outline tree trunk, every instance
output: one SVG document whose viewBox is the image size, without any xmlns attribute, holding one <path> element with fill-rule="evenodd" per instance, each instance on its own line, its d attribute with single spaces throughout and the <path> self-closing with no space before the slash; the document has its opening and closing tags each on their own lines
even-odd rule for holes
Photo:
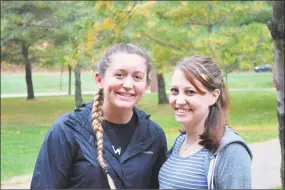
<svg viewBox="0 0 285 190">
<path fill-rule="evenodd" d="M 62 89 L 62 78 L 63 70 L 63 66 L 61 67 L 60 80 L 60 92 Z"/>
<path fill-rule="evenodd" d="M 165 86 L 165 82 L 164 77 L 162 73 L 158 73 L 157 75 L 158 89 L 158 94 L 159 100 L 158 104 L 168 104 L 169 102 L 166 92 Z"/>
<path fill-rule="evenodd" d="M 82 103 L 81 85 L 81 78 L 80 74 L 81 70 L 80 72 L 81 68 L 79 67 L 81 67 L 79 63 L 79 61 L 78 61 L 75 67 L 75 71 L 74 69 L 75 75 L 75 102 L 76 108 L 80 108 Z"/>
<path fill-rule="evenodd" d="M 24 58 L 25 66 L 25 73 L 27 88 L 27 100 L 35 99 L 34 94 L 32 78 L 32 70 L 31 61 L 29 60 L 28 53 L 28 48 L 29 48 L 23 41 L 22 46 L 22 54 Z"/>
<path fill-rule="evenodd" d="M 213 29 L 214 25 L 213 24 L 209 24 L 208 27 L 208 32 L 211 33 L 213 32 Z"/>
<path fill-rule="evenodd" d="M 225 73 L 224 77 L 225 75 L 225 84 L 228 89 L 228 73 Z"/>
<path fill-rule="evenodd" d="M 284 189 L 285 188 L 284 179 L 284 158 L 285 160 L 284 153 L 284 1 L 272 1 L 273 13 L 272 21 L 271 19 L 268 23 L 268 27 L 270 31 L 272 38 L 274 42 L 275 60 L 274 59 L 275 65 L 274 80 L 276 88 L 277 94 L 277 116 L 279 124 L 279 136 L 281 151 L 281 165 L 280 172 L 282 184 L 282 189 Z"/>
<path fill-rule="evenodd" d="M 72 73 L 72 69 L 71 65 L 68 65 L 68 70 L 69 78 L 68 82 L 69 80 L 68 87 L 68 95 L 71 95 L 71 81 Z"/>
<path fill-rule="evenodd" d="M 157 77 L 156 72 L 152 71 L 151 71 L 150 75 L 151 81 L 150 91 L 153 92 L 157 92 Z"/>
</svg>

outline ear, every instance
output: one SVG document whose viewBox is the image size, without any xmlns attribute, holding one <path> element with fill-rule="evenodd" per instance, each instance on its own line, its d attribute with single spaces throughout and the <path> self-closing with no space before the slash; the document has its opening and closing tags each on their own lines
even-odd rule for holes
<svg viewBox="0 0 285 190">
<path fill-rule="evenodd" d="M 99 73 L 100 72 L 96 72 L 94 76 L 96 85 L 99 87 L 97 88 L 103 88 L 103 77 L 102 79 Z"/>
<path fill-rule="evenodd" d="M 212 99 L 211 100 L 211 105 L 214 105 L 219 97 L 220 95 L 220 90 L 219 89 L 215 89 L 215 90 L 211 92 Z"/>
</svg>

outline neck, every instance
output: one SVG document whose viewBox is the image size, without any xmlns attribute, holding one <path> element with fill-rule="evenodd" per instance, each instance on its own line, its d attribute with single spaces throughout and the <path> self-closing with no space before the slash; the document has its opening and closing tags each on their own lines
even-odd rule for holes
<svg viewBox="0 0 285 190">
<path fill-rule="evenodd" d="M 189 134 L 186 132 L 186 135 L 185 144 L 192 144 L 196 142 L 200 142 L 199 141 L 198 139 L 201 137 L 199 136 L 203 133 L 200 134 L 200 133 L 191 134 L 193 133 Z"/>
<path fill-rule="evenodd" d="M 103 111 L 104 119 L 112 123 L 119 124 L 125 124 L 129 122 L 133 115 L 133 113 L 132 109 L 119 109 L 109 108 L 103 104 Z"/>
<path fill-rule="evenodd" d="M 187 137 L 186 137 L 185 141 L 187 144 L 191 144 L 192 143 L 198 139 L 199 139 L 200 135 L 202 135 L 203 134 L 205 129 L 204 130 L 204 125 L 199 124 L 201 125 L 196 125 L 196 127 L 190 126 L 184 126 L 186 133 Z"/>
</svg>

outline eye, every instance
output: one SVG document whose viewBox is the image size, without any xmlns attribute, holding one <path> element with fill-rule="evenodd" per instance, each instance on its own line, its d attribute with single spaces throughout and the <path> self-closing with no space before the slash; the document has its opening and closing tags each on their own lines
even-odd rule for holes
<svg viewBox="0 0 285 190">
<path fill-rule="evenodd" d="M 172 95 L 177 95 L 179 93 L 178 89 L 174 88 L 171 88 L 170 91 Z"/>
<path fill-rule="evenodd" d="M 188 95 L 192 95 L 196 94 L 196 91 L 192 90 L 186 90 L 185 94 L 186 93 Z"/>
<path fill-rule="evenodd" d="M 119 79 L 121 79 L 123 76 L 124 75 L 120 72 L 118 72 L 114 74 L 115 77 Z"/>
<path fill-rule="evenodd" d="M 137 81 L 139 81 L 143 79 L 143 77 L 139 75 L 135 75 L 137 76 L 134 76 L 134 79 Z"/>
</svg>

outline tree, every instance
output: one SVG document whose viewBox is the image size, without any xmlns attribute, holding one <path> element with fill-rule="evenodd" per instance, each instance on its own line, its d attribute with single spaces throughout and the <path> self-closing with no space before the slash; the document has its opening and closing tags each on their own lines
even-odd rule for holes
<svg viewBox="0 0 285 190">
<path fill-rule="evenodd" d="M 57 44 L 58 51 L 56 52 L 56 56 L 61 64 L 66 67 L 67 65 L 69 75 L 68 90 L 68 94 L 71 95 L 71 78 L 72 70 L 74 70 L 75 84 L 75 107 L 80 108 L 83 101 L 81 90 L 81 68 L 86 61 L 86 56 L 88 49 L 86 51 L 86 40 L 85 38 L 86 28 L 90 27 L 91 21 L 96 19 L 97 14 L 92 7 L 88 6 L 88 2 L 61 2 L 57 7 L 66 10 L 63 12 L 57 12 L 56 16 L 61 26 L 57 31 L 57 38 L 63 38 L 66 40 L 61 40 L 61 42 Z"/>
<path fill-rule="evenodd" d="M 135 11 L 130 20 L 130 25 L 127 29 L 127 33 L 129 34 L 132 41 L 137 43 L 146 49 L 149 53 L 152 59 L 152 63 L 157 76 L 158 96 L 158 104 L 167 104 L 169 103 L 165 87 L 164 73 L 167 72 L 172 65 L 173 62 L 186 53 L 185 49 L 191 45 L 183 42 L 187 41 L 186 36 L 180 29 L 179 27 L 173 28 L 168 20 L 164 18 L 164 14 L 171 8 L 169 2 L 161 2 L 149 1 L 147 2 L 141 3 Z M 179 35 L 176 34 L 179 32 Z"/>
<path fill-rule="evenodd" d="M 71 39 L 69 44 L 72 48 L 65 52 L 72 58 L 69 62 L 73 63 L 74 68 L 75 80 L 75 103 L 77 108 L 81 106 L 82 101 L 81 88 L 80 71 L 83 64 L 89 65 L 89 66 L 96 62 L 95 60 L 101 57 L 102 50 L 105 46 L 122 41 L 123 37 L 124 26 L 122 24 L 127 18 L 133 9 L 137 2 L 131 3 L 134 5 L 129 7 L 129 2 L 113 2 L 97 1 L 95 2 L 81 2 L 77 3 L 77 11 L 73 13 L 73 17 L 76 17 L 75 21 L 69 26 L 69 31 L 73 31 L 69 38 Z M 72 11 L 74 8 L 72 6 Z"/>
<path fill-rule="evenodd" d="M 268 27 L 274 42 L 275 61 L 275 65 L 274 80 L 277 92 L 277 115 L 279 126 L 279 137 L 281 149 L 281 167 L 280 171 L 282 184 L 282 189 L 284 189 L 285 188 L 284 163 L 284 158 L 285 160 L 284 153 L 284 1 L 272 1 L 273 12 L 273 16 L 272 18 L 268 23 Z"/>
<path fill-rule="evenodd" d="M 189 27 L 190 31 L 195 37 L 191 50 L 191 54 L 203 54 L 212 57 L 219 65 L 222 70 L 227 82 L 227 74 L 236 69 L 252 69 L 255 64 L 265 63 L 271 63 L 272 61 L 270 54 L 273 50 L 269 32 L 268 33 L 265 25 L 266 21 L 270 16 L 270 8 L 265 2 L 215 2 L 183 2 L 178 6 L 176 10 L 172 11 L 172 17 L 178 20 L 177 25 L 184 25 Z M 194 25 L 204 29 L 197 32 L 193 32 Z"/>
<path fill-rule="evenodd" d="M 254 53 L 251 56 L 246 55 L 246 50 L 245 45 L 250 43 L 250 37 L 257 36 L 252 34 L 245 40 L 242 39 L 243 32 L 253 31 L 261 25 L 260 23 L 264 23 L 269 14 L 268 7 L 261 2 L 221 2 L 215 1 L 209 2 L 200 2 L 196 1 L 186 2 L 159 2 L 149 1 L 140 4 L 136 10 L 130 22 L 129 32 L 133 41 L 137 42 L 147 49 L 150 53 L 158 76 L 158 89 L 159 103 L 168 103 L 165 88 L 163 75 L 180 59 L 184 56 L 189 56 L 195 54 L 205 54 L 214 58 L 220 65 L 226 74 L 237 68 L 249 68 L 249 60 L 244 65 L 243 57 L 254 59 L 253 62 L 261 61 L 255 59 L 257 54 L 265 49 L 266 44 L 270 44 L 268 33 L 262 34 L 259 39 L 255 38 L 253 42 L 260 41 L 257 46 L 262 47 L 256 53 L 254 47 L 251 48 Z M 250 27 L 246 26 L 255 22 L 257 24 Z M 244 50 L 238 53 L 239 49 L 236 44 Z M 260 56 L 263 60 L 265 56 Z M 233 36 L 226 34 L 235 34 Z M 242 33 L 235 32 L 237 30 Z"/>
<path fill-rule="evenodd" d="M 30 51 L 33 47 L 38 42 L 44 38 L 49 36 L 54 30 L 56 26 L 56 22 L 52 16 L 53 12 L 53 8 L 51 7 L 55 4 L 49 4 L 46 2 L 17 2 L 13 1 L 5 2 L 1 1 L 1 57 L 10 61 L 23 61 L 25 65 L 26 80 L 27 88 L 27 99 L 30 100 L 35 98 L 32 77 L 32 60 L 30 56 Z M 14 58 L 20 53 L 22 55 L 22 59 L 15 60 Z"/>
</svg>

